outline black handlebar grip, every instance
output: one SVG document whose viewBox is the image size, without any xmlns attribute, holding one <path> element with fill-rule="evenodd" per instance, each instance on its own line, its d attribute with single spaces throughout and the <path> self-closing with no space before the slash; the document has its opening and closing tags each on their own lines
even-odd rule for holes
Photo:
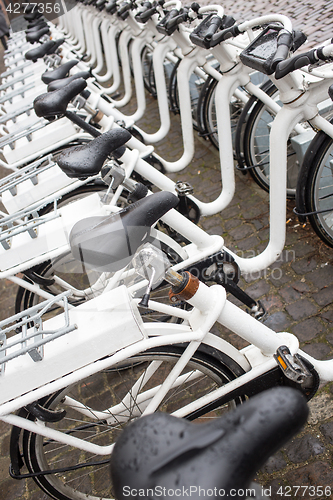
<svg viewBox="0 0 333 500">
<path fill-rule="evenodd" d="M 105 9 L 105 11 L 109 12 L 110 14 L 114 14 L 117 10 L 117 0 L 111 0 L 106 4 Z"/>
<path fill-rule="evenodd" d="M 279 33 L 277 41 L 277 49 L 272 61 L 271 65 L 271 69 L 274 71 L 279 63 L 286 60 L 293 42 L 293 38 L 291 33 L 284 30 L 283 30 Z"/>
<path fill-rule="evenodd" d="M 279 62 L 277 66 L 275 73 L 275 78 L 279 80 L 294 70 L 299 69 L 310 64 L 317 62 L 317 58 L 315 56 L 315 49 L 303 54 L 297 55 L 287 60 Z"/>
<path fill-rule="evenodd" d="M 168 28 L 172 20 L 178 16 L 179 16 L 179 10 L 177 9 L 171 9 L 167 15 L 167 20 L 166 25 L 168 25 Z"/>
<path fill-rule="evenodd" d="M 138 22 L 145 23 L 156 13 L 156 7 L 151 7 L 151 8 L 143 12 L 139 13 L 135 16 L 135 18 Z"/>
<path fill-rule="evenodd" d="M 233 25 L 233 26 L 227 28 L 223 30 L 218 33 L 215 33 L 212 37 L 210 41 L 210 47 L 214 47 L 220 43 L 230 38 L 231 38 L 238 36 L 241 32 L 239 30 L 237 25 Z"/>
<path fill-rule="evenodd" d="M 96 3 L 96 7 L 101 11 L 103 10 L 106 3 L 106 0 L 98 0 Z"/>
<path fill-rule="evenodd" d="M 119 8 L 117 14 L 120 18 L 121 17 L 128 12 L 131 8 L 131 4 L 129 3 L 123 3 Z"/>
<path fill-rule="evenodd" d="M 188 11 L 186 11 L 168 20 L 166 24 L 166 29 L 169 30 L 174 28 L 183 22 L 187 22 L 186 21 L 188 18 Z"/>
<path fill-rule="evenodd" d="M 210 20 L 210 24 L 208 28 L 204 37 L 205 42 L 209 42 L 213 36 L 221 26 L 222 22 L 222 20 L 219 16 L 215 16 Z"/>
</svg>

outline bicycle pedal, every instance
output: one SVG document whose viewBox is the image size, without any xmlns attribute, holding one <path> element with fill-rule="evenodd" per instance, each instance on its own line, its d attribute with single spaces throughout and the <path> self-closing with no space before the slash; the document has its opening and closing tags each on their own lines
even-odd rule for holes
<svg viewBox="0 0 333 500">
<path fill-rule="evenodd" d="M 301 358 L 298 354 L 292 355 L 288 347 L 286 346 L 280 346 L 277 350 L 276 354 L 274 354 L 274 357 L 286 377 L 294 382 L 299 384 L 303 384 L 306 380 L 312 377 L 311 373 L 303 362 Z"/>
</svg>

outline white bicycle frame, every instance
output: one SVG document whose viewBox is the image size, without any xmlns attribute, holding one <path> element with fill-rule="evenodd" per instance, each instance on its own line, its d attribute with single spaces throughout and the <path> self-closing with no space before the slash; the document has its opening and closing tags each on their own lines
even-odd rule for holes
<svg viewBox="0 0 333 500">
<path fill-rule="evenodd" d="M 300 121 L 307 120 L 316 127 L 324 130 L 329 136 L 333 137 L 333 125 L 318 114 L 318 104 L 326 99 L 328 86 L 332 83 L 332 73 L 323 71 L 322 76 L 327 76 L 323 79 L 304 78 L 304 74 L 299 69 L 281 80 L 274 82 L 278 86 L 283 107 L 279 109 L 272 124 L 270 136 L 270 183 L 273 187 L 270 191 L 269 207 L 270 213 L 270 240 L 265 250 L 251 259 L 233 255 L 241 270 L 245 273 L 256 272 L 269 267 L 279 256 L 284 248 L 286 227 L 286 186 L 287 142 L 290 134 Z M 220 159 L 223 189 L 218 199 L 210 204 L 210 210 L 205 209 L 205 214 L 213 214 L 227 206 L 234 194 L 235 185 L 229 103 L 232 95 L 238 86 L 242 86 L 252 94 L 256 95 L 259 90 L 258 97 L 269 106 L 272 100 L 267 98 L 266 94 L 251 83 L 248 70 L 243 66 L 241 73 L 231 67 L 217 85 L 215 101 L 219 139 Z M 267 15 L 247 22 L 240 25 L 244 30 L 273 21 L 285 22 L 284 16 Z M 219 46 L 212 50 L 216 58 L 222 63 Z"/>
<path fill-rule="evenodd" d="M 188 374 L 179 375 L 202 342 L 206 343 L 227 354 L 243 368 L 244 374 L 175 412 L 175 416 L 181 417 L 221 398 L 277 366 L 273 356 L 281 345 L 287 345 L 291 354 L 300 353 L 313 364 L 323 383 L 333 380 L 333 361 L 318 361 L 299 350 L 298 340 L 294 335 L 284 332 L 276 333 L 254 319 L 226 299 L 226 291 L 219 285 L 208 287 L 201 282 L 195 295 L 188 302 L 194 307 L 190 312 L 150 301 L 150 309 L 179 317 L 184 324 L 146 324 L 141 321 L 136 305 L 137 300 L 130 299 L 136 288 L 143 287 L 142 283 L 128 289 L 124 286 L 107 292 L 87 303 L 70 310 L 65 306 L 65 313 L 45 322 L 34 345 L 27 345 L 31 331 L 23 328 L 24 334 L 15 336 L 25 350 L 19 358 L 11 359 L 10 341 L 6 352 L 2 347 L 2 370 L 0 378 L 0 419 L 9 424 L 14 425 L 62 443 L 99 455 L 110 455 L 114 444 L 97 445 L 56 430 L 50 429 L 38 421 L 32 421 L 12 414 L 18 409 L 91 375 L 111 367 L 147 349 L 179 343 L 189 343 L 187 348 L 163 383 L 152 390 L 141 393 L 137 403 L 137 416 L 154 412 L 170 388 L 177 387 Z M 249 346 L 239 351 L 227 342 L 208 332 L 216 321 L 229 329 L 248 342 Z M 96 420 L 104 419 L 110 422 L 124 420 L 126 395 L 123 402 L 94 414 Z M 85 348 L 91 341 L 92 324 L 87 320 L 93 317 L 94 349 Z M 78 402 L 75 406 L 77 412 L 85 415 L 86 409 Z M 41 347 L 43 340 L 48 334 L 54 339 Z M 146 374 L 144 384 L 148 382 L 155 369 Z M 29 310 L 21 314 L 26 316 L 26 322 L 30 321 Z M 65 300 L 63 295 L 50 302 Z M 5 325 L 2 321 L 0 328 L 5 332 Z M 61 359 L 61 364 L 55 363 L 55 359 Z M 6 365 L 4 356 L 9 354 Z M 48 310 L 44 303 L 40 308 Z M 13 316 L 11 322 L 20 318 Z M 132 394 L 137 392 L 134 385 Z M 190 377 L 196 377 L 195 371 Z"/>
<path fill-rule="evenodd" d="M 318 89 L 327 86 L 326 79 L 316 83 L 310 82 L 305 93 L 301 82 L 296 82 L 296 97 L 304 92 L 304 97 L 289 105 L 290 96 L 288 92 L 283 93 L 283 89 L 281 86 L 281 99 L 287 101 L 277 116 L 281 117 L 273 123 L 271 138 L 271 146 L 275 153 L 272 160 L 271 175 L 274 182 L 275 189 L 271 190 L 270 201 L 270 241 L 266 249 L 258 256 L 247 259 L 234 256 L 242 272 L 255 272 L 266 268 L 276 260 L 283 249 L 285 237 L 285 182 L 286 154 L 285 147 L 281 148 L 281 137 L 284 138 L 286 131 L 290 132 L 296 125 L 298 119 L 303 118 L 311 120 L 316 124 L 320 123 L 321 128 L 325 127 L 331 133 L 332 125 L 318 116 L 314 116 L 314 104 L 324 98 Z M 220 135 L 220 150 L 224 153 L 221 157 L 222 182 L 224 187 L 220 196 L 215 202 L 204 205 L 194 198 L 204 215 L 215 213 L 221 209 L 221 204 L 231 201 L 234 189 L 234 179 L 230 124 L 225 118 L 229 116 L 229 97 L 240 84 L 250 89 L 254 86 L 249 80 L 248 70 L 235 74 L 231 69 L 228 74 L 220 80 L 216 99 L 219 121 L 223 115 L 223 123 L 219 123 L 219 128 L 225 132 Z M 138 158 L 135 169 L 161 189 L 174 191 L 174 183 L 151 167 L 147 166 L 146 162 Z M 260 18 L 247 23 L 247 27 L 255 26 L 261 22 L 285 21 L 284 16 L 265 16 L 264 20 Z M 300 73 L 296 72 L 291 78 L 296 78 Z M 215 52 L 218 59 L 219 53 L 218 47 Z M 276 137 L 280 138 L 277 142 Z"/>
</svg>

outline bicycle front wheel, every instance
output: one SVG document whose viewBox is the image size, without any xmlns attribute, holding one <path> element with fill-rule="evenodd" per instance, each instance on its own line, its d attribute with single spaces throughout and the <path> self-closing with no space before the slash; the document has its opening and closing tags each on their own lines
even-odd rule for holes
<svg viewBox="0 0 333 500">
<path fill-rule="evenodd" d="M 307 212 L 318 212 L 308 216 L 315 233 L 329 246 L 333 248 L 333 139 L 322 132 L 319 132 L 313 141 L 304 160 L 307 164 L 310 160 L 306 181 L 304 182 L 305 188 L 305 200 Z"/>
<path fill-rule="evenodd" d="M 259 99 L 253 108 L 248 118 L 244 133 L 243 147 L 245 163 L 252 177 L 259 186 L 269 192 L 270 180 L 270 165 L 269 142 L 270 132 L 272 123 L 275 117 L 275 113 Z M 289 139 L 287 147 L 287 197 L 293 199 L 295 196 L 298 174 L 300 166 L 294 149 Z M 275 86 L 272 86 L 265 91 L 273 99 L 278 101 L 279 93 Z"/>
<path fill-rule="evenodd" d="M 202 109 L 199 113 L 202 118 L 204 131 L 203 135 L 206 135 L 214 146 L 219 150 L 219 144 L 217 124 L 217 116 L 215 102 L 215 97 L 218 81 L 212 78 L 208 82 L 203 92 L 205 92 L 204 98 L 202 104 Z M 243 106 L 243 103 L 233 95 L 230 104 L 230 111 L 231 129 L 233 144 L 234 145 L 236 131 L 238 120 L 241 114 Z"/>
<path fill-rule="evenodd" d="M 184 351 L 185 345 L 154 348 L 130 358 L 123 364 L 98 373 L 46 398 L 42 403 L 44 407 L 55 410 L 66 410 L 66 416 L 59 422 L 45 425 L 98 445 L 109 445 L 115 442 L 124 426 L 141 415 L 150 400 L 177 362 Z M 35 481 L 42 490 L 56 500 L 104 500 L 113 498 L 109 472 L 109 457 L 93 455 L 24 430 L 22 443 L 25 462 L 31 474 L 47 470 L 55 473 L 34 477 Z M 164 398 L 157 410 L 171 413 L 207 394 L 243 373 L 242 368 L 224 353 L 212 353 L 209 346 L 202 344 Z M 212 411 L 201 418 L 214 418 L 241 402 L 241 397 Z"/>
</svg>

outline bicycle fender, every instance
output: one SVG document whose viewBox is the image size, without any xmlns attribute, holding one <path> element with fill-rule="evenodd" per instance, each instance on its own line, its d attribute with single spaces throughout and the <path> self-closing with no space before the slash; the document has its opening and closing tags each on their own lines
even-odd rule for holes
<svg viewBox="0 0 333 500">
<path fill-rule="evenodd" d="M 205 337 L 202 345 L 207 345 L 212 349 L 211 354 L 216 357 L 220 357 L 223 362 L 223 354 L 227 355 L 229 358 L 235 362 L 235 375 L 239 376 L 248 371 L 251 369 L 251 365 L 245 356 L 237 349 L 229 343 L 223 339 L 212 333 L 208 333 Z M 241 367 L 244 371 L 242 374 L 241 370 L 238 368 Z"/>
</svg>

